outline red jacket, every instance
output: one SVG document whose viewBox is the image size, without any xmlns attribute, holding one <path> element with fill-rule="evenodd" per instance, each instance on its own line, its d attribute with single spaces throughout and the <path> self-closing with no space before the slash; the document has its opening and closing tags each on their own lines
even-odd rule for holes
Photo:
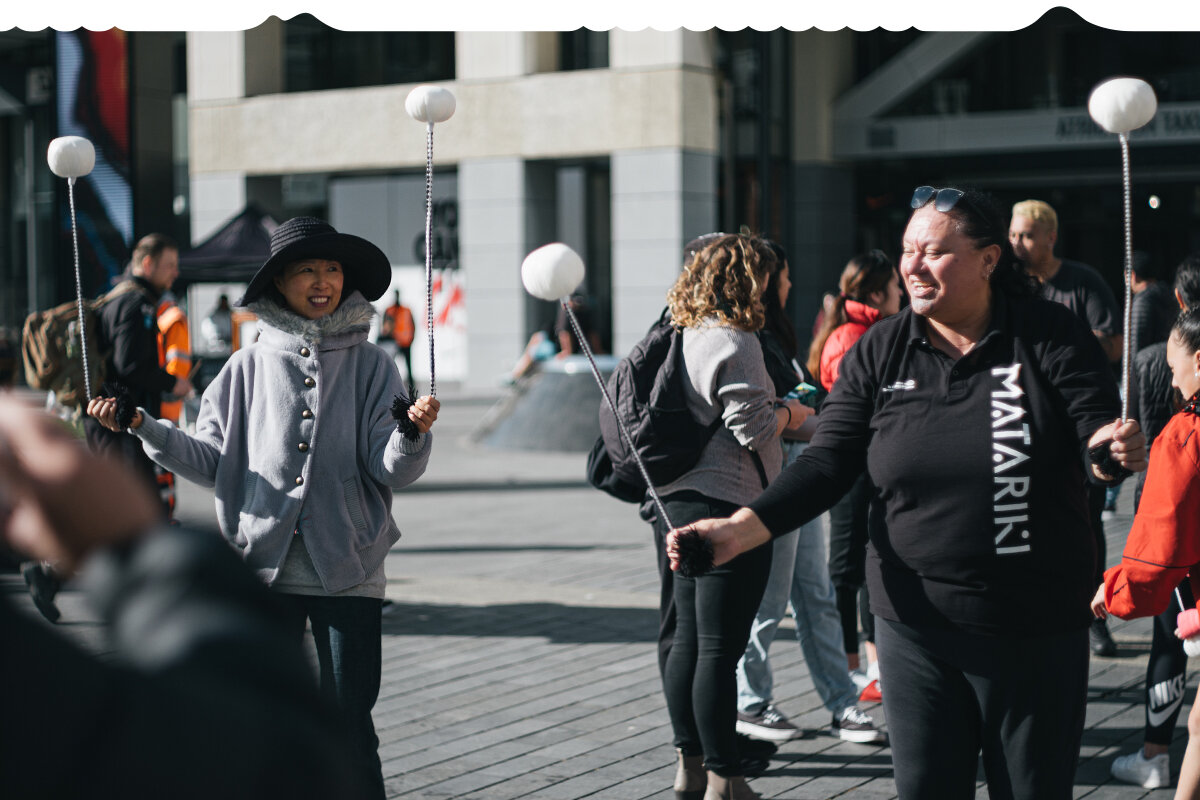
<svg viewBox="0 0 1200 800">
<path fill-rule="evenodd" d="M 818 378 L 826 390 L 831 390 L 839 374 L 840 361 L 853 344 L 865 333 L 867 329 L 881 318 L 879 310 L 852 299 L 846 299 L 844 305 L 847 321 L 833 330 L 823 346 L 820 361 Z"/>
<path fill-rule="evenodd" d="M 1154 441 L 1147 475 L 1139 507 L 1127 539 L 1121 563 L 1104 572 L 1105 604 L 1109 612 L 1123 618 L 1157 615 L 1166 610 L 1173 598 L 1173 590 L 1189 572 L 1194 595 L 1199 597 L 1200 583 L 1194 567 L 1200 563 L 1200 435 L 1200 416 L 1183 410 L 1175 415 Z"/>
</svg>

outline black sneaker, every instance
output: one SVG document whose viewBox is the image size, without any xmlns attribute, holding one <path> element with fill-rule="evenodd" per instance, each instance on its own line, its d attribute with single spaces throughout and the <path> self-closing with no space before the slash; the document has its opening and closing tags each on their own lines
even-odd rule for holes
<svg viewBox="0 0 1200 800">
<path fill-rule="evenodd" d="M 1106 621 L 1102 619 L 1094 619 L 1089 628 L 1089 643 L 1092 653 L 1104 657 L 1114 657 L 1117 652 L 1117 647 L 1108 630 Z"/>
<path fill-rule="evenodd" d="M 52 623 L 56 623 L 60 617 L 60 612 L 54 603 L 54 599 L 61 585 L 61 581 L 51 570 L 36 562 L 27 562 L 21 565 L 21 571 L 35 606 L 44 617 Z"/>
<path fill-rule="evenodd" d="M 845 741 L 870 744 L 875 743 L 882 744 L 888 740 L 885 732 L 877 728 L 872 717 L 855 706 L 849 706 L 839 715 L 834 715 L 831 727 L 831 733 Z"/>
<path fill-rule="evenodd" d="M 770 766 L 770 759 L 777 751 L 779 747 L 776 743 L 750 738 L 738 732 L 737 736 L 738 749 L 741 759 L 741 771 L 743 776 L 750 777 L 757 777 L 764 773 Z"/>
<path fill-rule="evenodd" d="M 802 732 L 772 705 L 767 705 L 762 712 L 756 715 L 744 713 L 739 711 L 737 715 L 736 731 L 750 738 L 774 742 L 782 742 L 802 736 Z"/>
</svg>

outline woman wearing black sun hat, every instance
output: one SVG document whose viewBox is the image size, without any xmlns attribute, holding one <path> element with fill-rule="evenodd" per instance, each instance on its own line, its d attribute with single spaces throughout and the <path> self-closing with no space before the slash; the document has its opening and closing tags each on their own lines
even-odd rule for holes
<svg viewBox="0 0 1200 800">
<path fill-rule="evenodd" d="M 241 301 L 259 316 L 259 341 L 235 353 L 204 393 L 194 436 L 153 418 L 142 409 L 120 416 L 114 400 L 94 399 L 87 412 L 112 429 L 127 428 L 141 439 L 149 457 L 178 475 L 214 489 L 219 527 L 227 540 L 286 603 L 298 638 L 310 624 L 317 651 L 322 692 L 339 707 L 373 789 L 372 797 L 383 798 L 384 790 L 371 711 L 377 698 L 381 674 L 381 608 L 386 586 L 384 558 L 400 534 L 392 515 L 392 491 L 413 482 L 426 470 L 439 403 L 434 397 L 407 399 L 402 379 L 388 355 L 366 339 L 375 312 L 369 301 L 379 298 L 390 285 L 391 267 L 385 253 L 365 239 L 339 232 L 322 220 L 302 216 L 281 224 L 271 236 L 271 255 L 250 282 Z"/>
</svg>

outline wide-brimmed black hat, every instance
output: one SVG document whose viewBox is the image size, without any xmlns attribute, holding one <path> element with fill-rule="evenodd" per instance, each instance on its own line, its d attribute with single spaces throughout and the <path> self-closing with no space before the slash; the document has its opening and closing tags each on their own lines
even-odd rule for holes
<svg viewBox="0 0 1200 800">
<path fill-rule="evenodd" d="M 295 217 L 279 225 L 271 235 L 270 244 L 271 255 L 254 276 L 237 305 L 244 306 L 260 298 L 265 290 L 272 285 L 272 279 L 291 263 L 305 259 L 318 258 L 339 261 L 344 272 L 343 298 L 356 289 L 370 302 L 381 297 L 391 283 L 391 264 L 381 249 L 361 237 L 337 232 L 328 222 L 312 217 Z"/>
</svg>

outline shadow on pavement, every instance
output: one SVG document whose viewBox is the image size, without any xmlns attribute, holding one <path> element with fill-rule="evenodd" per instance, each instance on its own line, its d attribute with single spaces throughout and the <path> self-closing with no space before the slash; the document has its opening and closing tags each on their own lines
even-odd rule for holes
<svg viewBox="0 0 1200 800">
<path fill-rule="evenodd" d="M 652 643 L 657 640 L 658 614 L 657 609 L 574 606 L 551 603 L 523 603 L 476 606 L 441 605 L 395 602 L 383 617 L 382 629 L 384 636 L 468 636 L 542 638 L 554 643 L 582 644 L 607 643 Z"/>
</svg>

